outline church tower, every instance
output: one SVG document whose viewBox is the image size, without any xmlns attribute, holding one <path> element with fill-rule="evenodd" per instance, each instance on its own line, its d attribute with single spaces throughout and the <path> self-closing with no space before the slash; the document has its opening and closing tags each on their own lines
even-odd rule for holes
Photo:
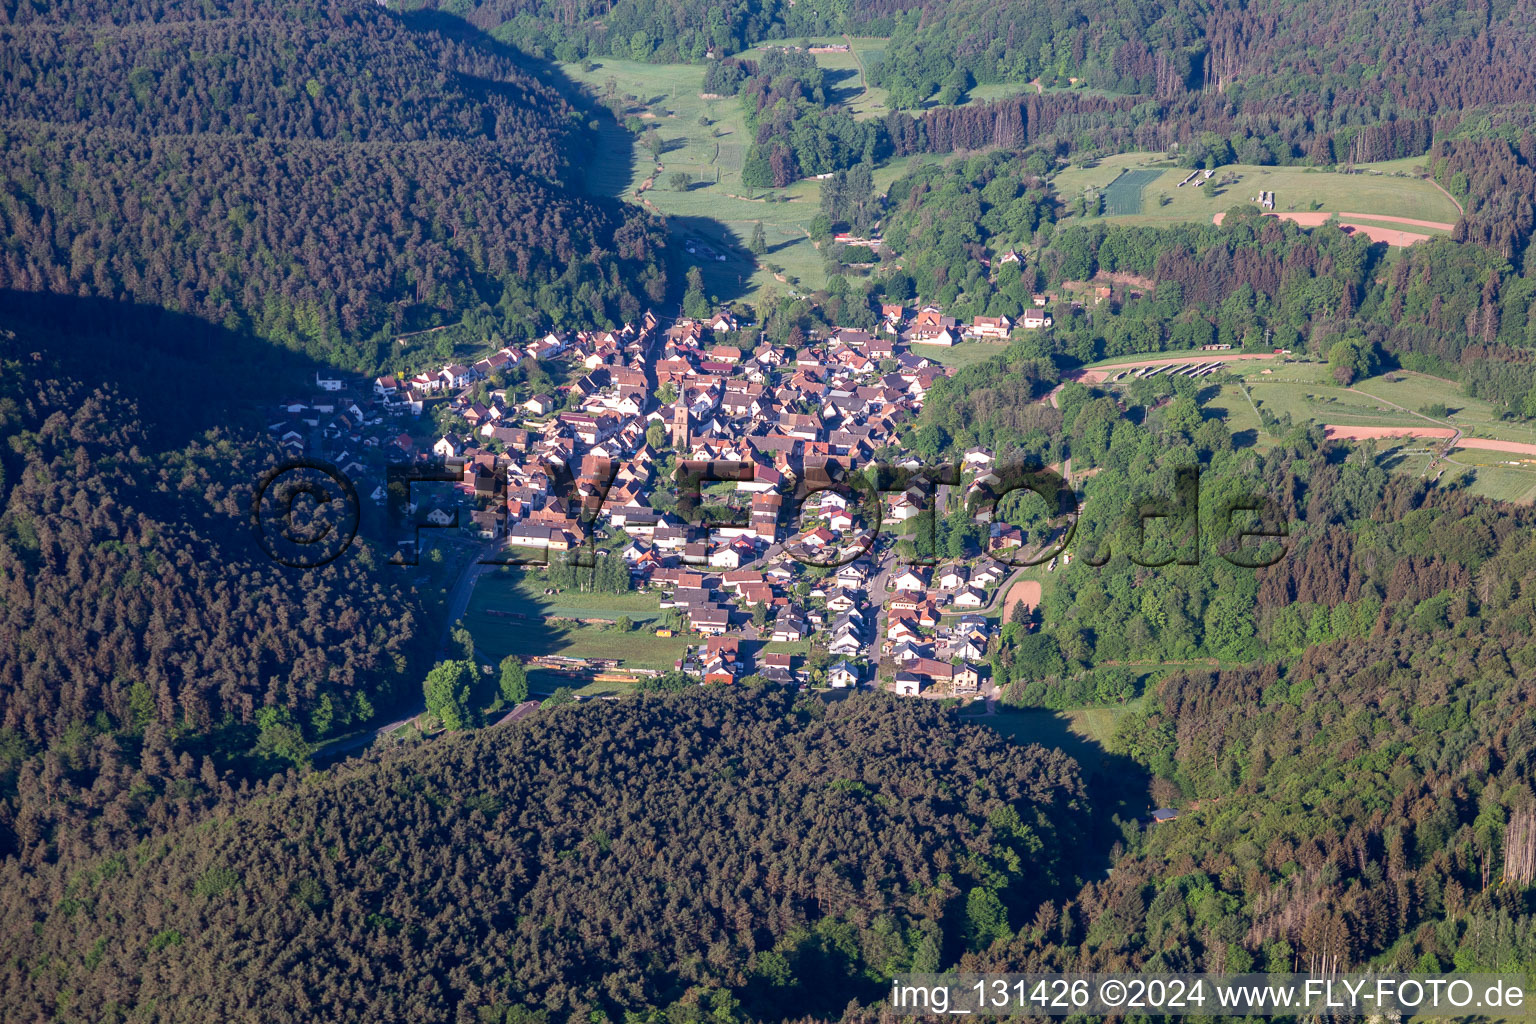
<svg viewBox="0 0 1536 1024">
<path fill-rule="evenodd" d="M 676 452 L 685 453 L 690 450 L 689 437 L 689 419 L 688 412 L 684 397 L 680 395 L 675 403 L 672 427 L 672 446 Z"/>
</svg>

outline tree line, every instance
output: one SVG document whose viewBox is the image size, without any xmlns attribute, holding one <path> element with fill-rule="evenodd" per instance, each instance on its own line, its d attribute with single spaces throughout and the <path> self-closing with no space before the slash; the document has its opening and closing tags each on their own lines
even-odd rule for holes
<svg viewBox="0 0 1536 1024">
<path fill-rule="evenodd" d="M 21 944 L 3 966 L 7 1012 L 19 1018 L 43 1011 L 86 1020 L 150 1005 L 173 1015 L 188 1007 L 260 1006 L 264 1015 L 321 1014 L 331 1021 L 378 1017 L 451 1018 L 472 1007 L 502 1019 L 547 1020 L 655 1011 L 686 1021 L 698 1006 L 724 1022 L 839 1014 L 851 998 L 878 999 L 891 970 L 929 970 L 989 944 L 1079 884 L 1080 819 L 1089 811 L 1076 765 L 1058 751 L 1017 747 L 981 726 L 958 727 L 935 705 L 870 693 L 828 704 L 788 689 L 693 688 L 690 692 L 554 707 L 518 723 L 377 757 L 317 784 L 272 787 L 226 811 L 223 828 L 187 830 L 132 857 L 106 857 L 24 878 L 8 864 L 3 927 Z"/>
</svg>

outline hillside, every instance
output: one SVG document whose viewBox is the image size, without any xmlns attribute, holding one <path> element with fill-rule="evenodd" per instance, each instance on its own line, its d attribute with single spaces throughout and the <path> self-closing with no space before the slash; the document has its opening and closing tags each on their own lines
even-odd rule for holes
<svg viewBox="0 0 1536 1024">
<path fill-rule="evenodd" d="M 284 454 L 251 423 L 251 405 L 270 366 L 271 348 L 158 310 L 0 292 L 0 426 L 8 443 L 0 454 L 0 853 L 37 863 L 133 839 L 228 793 L 231 784 L 305 762 L 305 742 L 359 725 L 395 704 L 402 687 L 415 685 L 423 612 L 414 591 L 366 545 L 302 577 L 274 562 L 254 542 L 247 518 L 255 481 Z M 294 355 L 285 372 L 302 375 Z M 219 395 L 217 417 L 206 396 Z"/>
<path fill-rule="evenodd" d="M 865 694 L 827 705 L 782 691 L 717 690 L 574 706 L 270 792 L 204 828 L 186 830 L 62 880 L 39 877 L 6 891 L 3 930 L 13 941 L 2 971 L 9 1020 L 101 1020 L 113 1009 L 149 1019 L 492 1019 L 540 1021 L 667 1007 L 668 1020 L 779 1019 L 807 1013 L 838 1014 L 852 997 L 878 998 L 886 971 L 947 961 L 1027 918 L 1039 901 L 1076 884 L 1078 823 L 1088 811 L 1076 764 L 1057 751 L 1013 747 L 984 727 L 958 727 L 934 705 Z M 56 893 L 36 913 L 21 904 L 50 887 Z"/>
<path fill-rule="evenodd" d="M 844 33 L 888 38 L 869 76 L 898 110 L 951 103 L 977 85 L 1038 83 L 1038 87 L 1086 87 L 1174 102 L 1203 92 L 1211 101 L 1196 108 L 1204 120 L 1219 119 L 1248 129 L 1256 146 L 1331 146 L 1340 159 L 1373 160 L 1414 154 L 1395 152 L 1396 139 L 1417 135 L 1420 153 L 1428 136 L 1422 119 L 1494 106 L 1529 104 L 1536 95 L 1536 77 L 1522 58 L 1533 9 L 1528 0 L 1496 4 L 1426 6 L 1401 0 L 1320 4 L 1281 0 L 1205 3 L 1182 0 L 1129 5 L 1093 0 L 1065 5 L 1038 0 L 961 0 L 937 6 L 906 0 L 859 0 L 837 5 L 765 0 L 728 5 L 615 0 L 589 5 L 590 17 L 575 22 L 552 0 L 427 0 L 428 5 L 459 14 L 538 55 L 569 61 L 588 55 L 670 63 L 738 52 L 760 41 Z"/>
<path fill-rule="evenodd" d="M 442 322 L 484 305 L 507 334 L 571 325 L 617 325 L 666 293 L 661 236 L 639 210 L 587 199 L 576 191 L 573 156 L 585 146 L 581 114 L 487 37 L 444 33 L 358 0 L 328 0 L 323 4 L 170 3 L 128 7 L 85 1 L 44 6 L 9 4 L 0 25 L 8 86 L 0 92 L 0 235 L 0 287 L 162 304 L 357 370 L 379 366 L 387 332 Z"/>
<path fill-rule="evenodd" d="M 1030 930 L 990 957 L 1013 970 L 1285 971 L 1333 956 L 1389 972 L 1525 970 L 1536 954 L 1536 932 L 1530 925 L 1534 891 L 1521 844 L 1533 818 L 1529 679 L 1533 650 L 1521 637 L 1484 635 L 1471 617 L 1458 620 L 1467 635 L 1438 652 L 1389 625 L 1364 639 L 1321 645 L 1286 663 L 1174 674 L 1122 728 L 1119 745 L 1155 768 L 1154 790 L 1193 797 L 1178 820 L 1150 831 L 1117 863 L 1113 878 L 1085 888 L 1076 918 L 1054 933 Z M 1530 575 L 1527 550 L 1485 575 L 1494 589 Z M 1529 612 L 1525 600 L 1509 610 L 1518 622 Z M 1447 589 L 1451 606 L 1466 595 Z"/>
</svg>

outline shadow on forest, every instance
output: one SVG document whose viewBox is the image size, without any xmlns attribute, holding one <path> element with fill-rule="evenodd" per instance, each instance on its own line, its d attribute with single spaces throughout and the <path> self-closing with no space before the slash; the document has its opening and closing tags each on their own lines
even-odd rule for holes
<svg viewBox="0 0 1536 1024">
<path fill-rule="evenodd" d="M 511 61 L 530 76 L 559 92 L 578 112 L 581 124 L 596 126 L 588 129 L 586 157 L 573 160 L 587 195 L 596 201 L 619 201 L 628 189 L 628 172 L 637 140 L 579 83 L 569 77 L 559 66 L 530 56 L 498 40 L 455 15 L 424 9 L 397 14 L 407 25 L 422 31 L 434 32 Z M 702 238 L 726 254 L 726 262 L 699 261 L 710 297 L 721 304 L 740 299 L 756 266 L 750 254 L 735 241 L 728 228 L 712 218 L 665 216 L 670 232 L 677 240 L 689 234 Z M 678 244 L 670 303 L 680 305 L 685 286 L 684 275 L 691 262 Z M 603 163 L 603 154 L 622 153 L 626 174 L 594 174 Z M 647 107 L 668 99 L 666 94 L 646 100 Z M 661 315 L 676 313 L 676 309 L 656 310 Z"/>
<path fill-rule="evenodd" d="M 140 303 L 0 289 L 0 328 L 17 334 L 6 346 L 26 357 L 34 352 L 57 365 L 59 375 L 91 385 L 112 385 L 118 394 L 137 403 L 141 421 L 156 449 L 175 449 L 213 429 L 254 430 L 264 428 L 269 409 L 283 398 L 313 393 L 316 374 L 334 369 L 311 357 L 243 332 L 233 331 L 194 316 Z"/>
<path fill-rule="evenodd" d="M 676 277 L 680 295 L 688 268 L 698 266 L 704 279 L 706 292 L 720 303 L 728 303 L 741 297 L 745 292 L 751 277 L 757 268 L 756 260 L 726 225 L 709 217 L 668 215 L 665 219 L 676 244 L 675 252 L 678 263 Z M 705 243 L 725 259 L 717 260 L 706 253 L 689 255 L 682 244 L 683 238 L 694 238 Z"/>
<path fill-rule="evenodd" d="M 1259 431 L 1253 428 L 1248 428 L 1230 433 L 1232 446 L 1236 449 L 1241 449 L 1253 447 L 1258 443 Z"/>
<path fill-rule="evenodd" d="M 1065 713 L 1042 709 L 1008 710 L 1000 708 L 992 716 L 961 716 L 960 721 L 989 726 L 1019 745 L 1034 743 L 1059 749 L 1079 763 L 1085 782 L 1092 811 L 1086 848 L 1103 856 L 1103 867 L 1108 867 L 1111 847 L 1125 837 L 1113 819 L 1134 820 L 1144 816 L 1150 806 L 1149 797 L 1150 776 L 1142 766 L 1131 758 L 1111 752 L 1099 743 L 1073 730 L 1071 718 Z"/>
</svg>

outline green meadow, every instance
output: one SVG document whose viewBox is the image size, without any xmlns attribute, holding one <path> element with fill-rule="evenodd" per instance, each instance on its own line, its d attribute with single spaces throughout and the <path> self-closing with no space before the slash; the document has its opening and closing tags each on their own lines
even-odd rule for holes
<svg viewBox="0 0 1536 1024">
<path fill-rule="evenodd" d="M 1096 192 L 1116 200 L 1112 207 L 1106 202 L 1106 218 L 1126 223 L 1155 225 L 1195 221 L 1205 222 L 1236 205 L 1250 205 L 1260 191 L 1275 192 L 1277 212 L 1346 212 L 1362 214 L 1361 223 L 1373 223 L 1419 233 L 1436 234 L 1436 230 L 1372 220 L 1369 215 L 1402 217 L 1453 224 L 1459 215 L 1455 204 L 1432 183 L 1414 174 L 1415 161 L 1401 161 L 1380 165 L 1363 165 L 1359 173 L 1350 174 L 1303 167 L 1272 167 L 1236 164 L 1217 169 L 1216 180 L 1234 176 L 1237 180 L 1218 189 L 1214 197 L 1205 196 L 1196 181 L 1179 187 L 1191 171 L 1176 166 L 1162 154 L 1128 153 L 1068 166 L 1053 177 L 1057 192 L 1065 199 Z M 1123 175 L 1135 175 L 1128 184 L 1140 191 L 1140 212 L 1124 212 L 1128 205 L 1113 186 Z"/>
<path fill-rule="evenodd" d="M 820 184 L 806 179 L 782 189 L 753 189 L 741 184 L 741 169 L 751 142 L 738 98 L 702 94 L 703 65 L 654 65 L 605 57 L 585 65 L 564 65 L 564 72 L 599 99 L 614 94 L 624 101 L 625 112 L 659 135 L 663 146 L 656 161 L 637 135 L 605 120 L 600 143 L 611 150 L 628 149 L 630 159 L 596 159 L 586 181 L 590 191 L 639 203 L 665 218 L 676 241 L 702 242 L 724 259 L 701 252 L 688 260 L 699 267 L 712 296 L 739 296 L 749 301 L 766 292 L 805 293 L 825 287 L 824 259 L 808 230 L 820 207 Z M 883 113 L 883 102 L 870 98 L 879 90 L 866 90 L 856 58 L 864 60 L 864 45 L 883 41 L 855 39 L 856 51 L 816 55 L 819 63 L 847 73 L 833 84 L 839 99 L 873 116 Z M 875 185 L 882 190 L 917 163 L 938 160 L 938 155 L 893 159 L 874 173 Z M 768 252 L 756 258 L 747 250 L 755 222 L 763 223 Z M 687 176 L 686 188 L 678 189 L 670 181 L 675 173 Z"/>
<path fill-rule="evenodd" d="M 647 594 L 585 594 L 567 590 L 555 595 L 544 595 L 543 576 L 539 571 L 506 567 L 479 578 L 464 618 L 478 649 L 495 662 L 510 654 L 526 659 L 541 655 L 617 659 L 627 668 L 670 669 L 688 645 L 683 637 L 662 638 L 654 635 L 655 622 L 661 617 L 657 597 Z M 606 623 L 572 621 L 586 619 L 609 620 L 612 624 L 627 616 L 634 625 L 628 632 Z"/>
</svg>

